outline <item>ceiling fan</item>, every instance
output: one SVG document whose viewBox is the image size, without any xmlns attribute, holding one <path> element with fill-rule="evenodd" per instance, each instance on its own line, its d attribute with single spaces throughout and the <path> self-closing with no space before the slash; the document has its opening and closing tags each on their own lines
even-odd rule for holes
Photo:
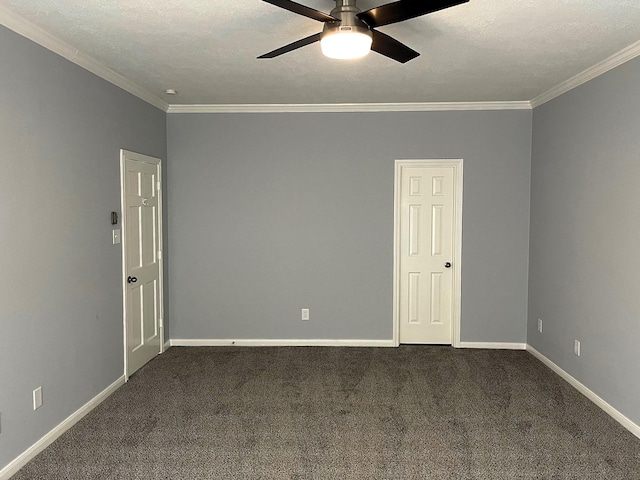
<svg viewBox="0 0 640 480">
<path fill-rule="evenodd" d="M 337 6 L 328 14 L 288 0 L 263 0 L 266 2 L 292 12 L 324 23 L 323 31 L 262 55 L 258 58 L 273 58 L 319 41 L 324 55 L 331 58 L 350 59 L 363 57 L 371 50 L 404 64 L 421 54 L 391 37 L 374 29 L 375 28 L 403 21 L 465 3 L 470 0 L 401 0 L 364 11 L 356 7 L 356 0 L 335 0 Z"/>
</svg>

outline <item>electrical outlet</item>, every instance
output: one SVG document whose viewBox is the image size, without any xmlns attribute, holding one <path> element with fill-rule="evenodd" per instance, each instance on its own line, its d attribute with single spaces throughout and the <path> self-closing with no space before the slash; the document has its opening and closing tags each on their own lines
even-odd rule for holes
<svg viewBox="0 0 640 480">
<path fill-rule="evenodd" d="M 301 320 L 306 321 L 310 319 L 310 310 L 307 308 L 303 308 L 301 311 Z"/>
<path fill-rule="evenodd" d="M 578 340 L 574 340 L 574 354 L 579 357 L 581 354 L 581 342 Z"/>
<path fill-rule="evenodd" d="M 538 332 L 541 333 L 543 332 L 543 323 L 542 319 L 538 319 Z"/>
<path fill-rule="evenodd" d="M 33 390 L 33 410 L 36 410 L 41 407 L 43 402 L 42 391 L 42 387 L 40 386 Z"/>
</svg>

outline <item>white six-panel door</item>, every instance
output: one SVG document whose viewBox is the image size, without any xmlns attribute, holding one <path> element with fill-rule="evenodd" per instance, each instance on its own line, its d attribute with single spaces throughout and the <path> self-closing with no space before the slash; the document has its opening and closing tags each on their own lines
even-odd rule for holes
<svg viewBox="0 0 640 480">
<path fill-rule="evenodd" d="M 123 200 L 123 240 L 125 339 L 125 373 L 128 377 L 161 352 L 163 344 L 162 335 L 162 277 L 161 198 L 160 193 L 161 179 L 160 160 L 131 152 L 121 151 Z"/>
<path fill-rule="evenodd" d="M 455 275 L 459 270 L 459 234 L 456 230 L 461 198 L 457 178 L 461 173 L 461 165 L 450 165 L 446 161 L 422 162 L 403 161 L 397 165 L 396 219 L 396 281 L 398 342 L 414 344 L 454 344 L 454 326 L 459 328 L 459 283 Z"/>
</svg>

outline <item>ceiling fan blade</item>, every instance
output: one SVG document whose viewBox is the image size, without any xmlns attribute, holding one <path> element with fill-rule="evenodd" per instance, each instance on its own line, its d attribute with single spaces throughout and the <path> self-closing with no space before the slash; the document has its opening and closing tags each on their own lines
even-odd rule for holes
<svg viewBox="0 0 640 480">
<path fill-rule="evenodd" d="M 262 0 L 264 1 L 292 12 L 322 22 L 332 22 L 339 21 L 339 19 L 331 16 L 322 12 L 288 0 Z"/>
<path fill-rule="evenodd" d="M 412 0 L 400 0 L 395 2 L 371 9 L 357 14 L 357 16 L 372 28 L 399 22 L 420 16 L 468 2 L 470 0 L 436 0 L 432 1 Z"/>
<path fill-rule="evenodd" d="M 319 41 L 321 37 L 322 33 L 318 33 L 287 45 L 278 49 L 272 51 L 261 56 L 257 57 L 258 59 L 267 58 L 274 58 L 281 55 L 292 51 L 310 44 Z"/>
<path fill-rule="evenodd" d="M 405 63 L 419 56 L 420 54 L 393 38 L 385 34 L 378 31 L 372 30 L 373 38 L 371 49 L 376 52 L 401 63 Z"/>
</svg>

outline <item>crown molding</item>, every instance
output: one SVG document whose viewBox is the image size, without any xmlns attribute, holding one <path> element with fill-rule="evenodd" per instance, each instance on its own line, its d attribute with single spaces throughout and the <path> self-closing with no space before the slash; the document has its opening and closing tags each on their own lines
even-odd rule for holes
<svg viewBox="0 0 640 480">
<path fill-rule="evenodd" d="M 11 10 L 7 6 L 0 5 L 0 24 L 89 71 L 167 113 L 284 113 L 307 112 L 418 112 L 441 111 L 531 110 L 611 70 L 620 65 L 640 56 L 640 41 L 625 48 L 606 59 L 589 68 L 528 101 L 480 102 L 392 103 L 347 103 L 325 104 L 222 104 L 170 105 L 163 99 L 149 92 L 127 78 L 69 44 L 57 38 Z"/>
<path fill-rule="evenodd" d="M 92 57 L 81 52 L 69 44 L 57 38 L 4 6 L 0 4 L 0 24 L 20 35 L 25 37 L 34 42 L 87 70 L 156 107 L 166 112 L 169 105 L 164 100 L 148 92 L 127 78 L 111 69 Z"/>
<path fill-rule="evenodd" d="M 225 104 L 209 105 L 205 104 L 195 105 L 170 105 L 166 113 L 296 113 L 329 112 L 333 113 L 352 112 L 417 112 L 440 111 L 478 111 L 501 110 L 532 110 L 531 102 L 526 101 L 510 101 L 505 102 L 449 102 L 427 103 L 351 103 L 329 104 Z"/>
<path fill-rule="evenodd" d="M 640 56 L 640 40 L 604 60 L 563 82 L 531 100 L 532 108 L 535 108 L 587 82 L 611 70 L 620 65 Z"/>
</svg>

